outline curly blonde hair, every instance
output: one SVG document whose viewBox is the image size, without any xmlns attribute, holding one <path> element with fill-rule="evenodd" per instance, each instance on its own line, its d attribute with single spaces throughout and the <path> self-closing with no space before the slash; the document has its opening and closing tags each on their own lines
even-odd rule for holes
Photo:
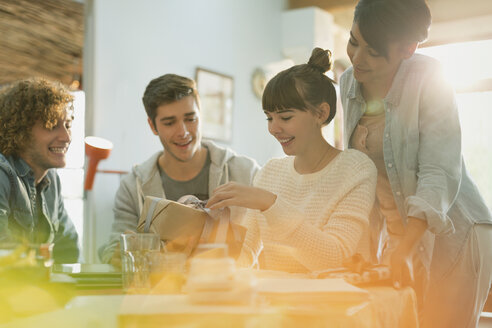
<svg viewBox="0 0 492 328">
<path fill-rule="evenodd" d="M 0 151 L 4 156 L 17 155 L 27 146 L 30 141 L 32 129 L 36 122 L 41 121 L 46 128 L 51 129 L 58 124 L 58 120 L 64 118 L 67 114 L 67 109 L 71 116 L 73 112 L 73 97 L 65 86 L 57 82 L 53 82 L 42 78 L 32 78 L 15 82 L 7 86 L 0 90 Z"/>
</svg>

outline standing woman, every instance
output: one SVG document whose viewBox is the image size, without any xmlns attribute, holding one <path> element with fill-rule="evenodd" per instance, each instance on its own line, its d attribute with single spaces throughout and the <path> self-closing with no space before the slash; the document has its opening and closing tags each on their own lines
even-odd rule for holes
<svg viewBox="0 0 492 328">
<path fill-rule="evenodd" d="M 271 159 L 256 176 L 252 187 L 231 183 L 218 187 L 206 205 L 213 209 L 234 205 L 248 208 L 244 220 L 248 228 L 238 264 L 245 266 L 258 263 L 260 268 L 293 272 L 308 272 L 341 266 L 344 261 L 351 258 L 355 253 L 368 250 L 368 218 L 374 202 L 376 179 L 376 167 L 366 155 L 356 150 L 339 151 L 330 145 L 322 136 L 322 127 L 332 120 L 336 112 L 336 92 L 331 80 L 324 73 L 331 68 L 331 52 L 315 47 L 307 64 L 297 65 L 281 72 L 268 82 L 262 98 L 263 110 L 267 117 L 269 133 L 279 141 L 287 157 Z"/>
<path fill-rule="evenodd" d="M 475 327 L 487 296 L 491 282 L 492 246 L 492 216 L 466 170 L 461 153 L 461 138 L 456 101 L 452 88 L 444 81 L 437 60 L 414 53 L 419 43 L 426 39 L 431 20 L 430 12 L 424 0 L 360 0 L 356 7 L 347 49 L 352 65 L 341 77 L 341 90 L 347 136 L 344 146 L 358 149 L 369 155 L 378 168 L 378 179 L 376 192 L 378 209 L 385 223 L 387 236 L 384 243 L 383 260 L 391 265 L 395 285 L 408 283 L 414 278 L 419 301 L 423 302 L 423 321 L 425 327 Z"/>
</svg>

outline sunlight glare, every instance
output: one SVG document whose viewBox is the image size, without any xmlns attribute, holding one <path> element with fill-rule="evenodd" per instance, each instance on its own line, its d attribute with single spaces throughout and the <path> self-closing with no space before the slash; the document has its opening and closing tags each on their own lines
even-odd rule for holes
<svg viewBox="0 0 492 328">
<path fill-rule="evenodd" d="M 492 65 L 490 65 L 490 58 L 492 58 L 492 40 L 485 40 L 459 43 L 443 45 L 418 49 L 417 52 L 423 54 L 433 57 L 439 60 L 443 67 L 443 71 L 446 78 L 456 89 L 463 89 L 478 81 L 492 77 Z"/>
</svg>

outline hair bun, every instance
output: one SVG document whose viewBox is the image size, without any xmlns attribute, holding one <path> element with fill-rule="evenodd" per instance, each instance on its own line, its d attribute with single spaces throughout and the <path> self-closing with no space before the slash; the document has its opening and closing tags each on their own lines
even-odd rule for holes
<svg viewBox="0 0 492 328">
<path fill-rule="evenodd" d="M 315 69 L 319 71 L 323 74 L 328 71 L 332 68 L 332 55 L 331 51 L 327 49 L 325 50 L 322 49 L 317 47 L 313 49 L 311 56 L 307 64 L 311 66 Z"/>
</svg>

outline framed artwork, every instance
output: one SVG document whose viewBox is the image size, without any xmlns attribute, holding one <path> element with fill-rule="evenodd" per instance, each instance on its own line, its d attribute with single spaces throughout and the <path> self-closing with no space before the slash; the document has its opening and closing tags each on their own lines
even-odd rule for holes
<svg viewBox="0 0 492 328">
<path fill-rule="evenodd" d="M 196 70 L 196 77 L 197 89 L 200 97 L 201 107 L 201 120 L 203 137 L 226 142 L 230 142 L 232 138 L 232 120 L 233 98 L 233 78 L 229 76 L 198 67 Z"/>
</svg>

